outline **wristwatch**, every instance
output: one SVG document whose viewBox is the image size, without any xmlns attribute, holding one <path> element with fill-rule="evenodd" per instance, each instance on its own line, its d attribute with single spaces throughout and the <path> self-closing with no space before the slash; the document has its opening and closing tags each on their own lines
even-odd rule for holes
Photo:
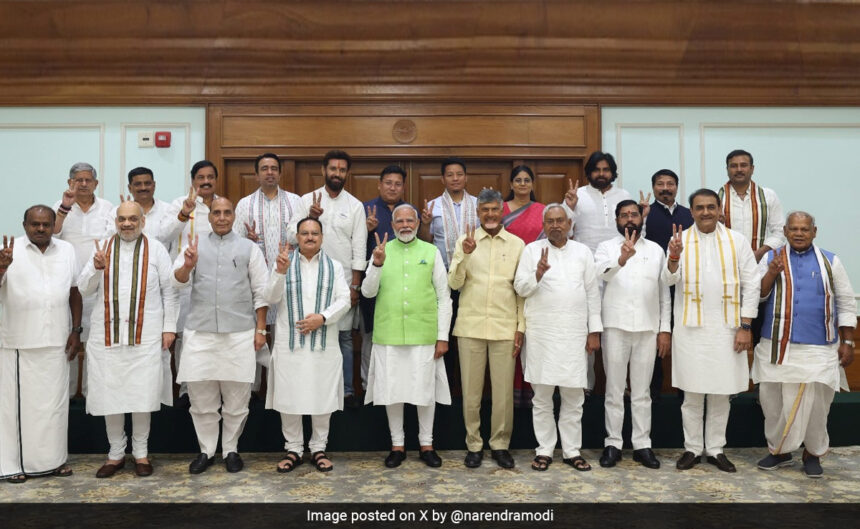
<svg viewBox="0 0 860 529">
<path fill-rule="evenodd" d="M 359 290 L 360 292 L 361 285 L 359 284 L 355 285 L 350 285 L 350 289 L 358 292 Z"/>
<path fill-rule="evenodd" d="M 751 324 L 747 323 L 741 323 L 741 328 L 748 331 L 751 330 Z"/>
<path fill-rule="evenodd" d="M 853 348 L 854 346 L 855 348 L 855 344 L 854 340 L 842 340 L 841 343 L 847 345 L 848 345 Z"/>
<path fill-rule="evenodd" d="M 74 327 L 72 328 L 72 332 L 79 334 L 81 334 L 83 331 L 83 327 L 81 326 L 77 326 L 79 327 Z"/>
<path fill-rule="evenodd" d="M 268 334 L 267 330 L 263 329 L 257 329 L 256 332 L 257 334 L 261 334 L 261 335 L 265 336 Z"/>
</svg>

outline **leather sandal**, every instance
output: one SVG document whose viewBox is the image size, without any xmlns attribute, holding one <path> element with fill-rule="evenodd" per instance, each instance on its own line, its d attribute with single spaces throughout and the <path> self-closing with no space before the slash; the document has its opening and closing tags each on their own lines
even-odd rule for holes
<svg viewBox="0 0 860 529">
<path fill-rule="evenodd" d="M 288 451 L 283 459 L 278 463 L 277 470 L 278 473 L 286 473 L 290 472 L 303 463 L 302 455 L 293 451 Z"/>
<path fill-rule="evenodd" d="M 540 471 L 546 471 L 552 463 L 553 459 L 547 456 L 539 455 L 534 458 L 531 466 L 533 470 Z"/>
<path fill-rule="evenodd" d="M 318 471 L 323 472 L 328 472 L 333 470 L 333 465 L 330 460 L 326 455 L 325 451 L 314 452 L 311 456 L 311 459 L 315 466 Z M 324 466 L 323 460 L 329 460 L 329 466 Z"/>
</svg>

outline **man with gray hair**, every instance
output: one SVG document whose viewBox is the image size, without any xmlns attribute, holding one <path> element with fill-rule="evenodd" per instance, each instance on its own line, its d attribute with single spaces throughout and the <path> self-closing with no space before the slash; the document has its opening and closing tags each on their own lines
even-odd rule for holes
<svg viewBox="0 0 860 529">
<path fill-rule="evenodd" d="M 513 281 L 524 243 L 520 238 L 506 231 L 501 222 L 503 204 L 501 194 L 493 189 L 483 189 L 477 198 L 477 215 L 481 227 L 469 226 L 465 234 L 459 237 L 450 265 L 448 279 L 450 288 L 460 290 L 459 311 L 453 333 L 458 339 L 467 450 L 464 465 L 470 468 L 480 467 L 483 456 L 483 440 L 480 434 L 480 411 L 486 367 L 489 362 L 492 397 L 491 433 L 489 441 L 492 456 L 502 468 L 512 468 L 515 463 L 508 450 L 513 424 L 513 379 L 516 359 L 522 347 L 525 326 L 523 312 L 523 300 L 514 290 Z"/>
<path fill-rule="evenodd" d="M 854 354 L 853 334 L 856 323 L 856 303 L 853 289 L 843 265 L 836 255 L 812 244 L 817 232 L 814 218 L 806 212 L 793 212 L 788 215 L 783 231 L 789 245 L 768 251 L 758 265 L 763 303 L 762 339 L 756 347 L 751 378 L 759 384 L 761 404 L 765 419 L 765 434 L 770 454 L 757 463 L 760 469 L 773 470 L 793 463 L 791 452 L 804 445 L 802 460 L 804 473 L 811 478 L 820 478 L 823 473 L 819 460 L 828 450 L 827 416 L 835 392 L 842 388 L 849 390 L 843 368 L 852 363 Z"/>
<path fill-rule="evenodd" d="M 98 184 L 96 169 L 88 163 L 78 162 L 73 165 L 69 171 L 68 188 L 54 205 L 56 216 L 53 233 L 58 238 L 72 244 L 76 257 L 78 270 L 82 270 L 89 260 L 93 249 L 94 241 L 106 238 L 113 231 L 113 205 L 108 201 L 94 195 Z M 90 318 L 95 301 L 95 294 L 83 297 L 83 312 L 81 342 L 84 349 L 89 335 Z M 70 362 L 69 390 L 70 397 L 74 397 L 78 392 L 79 360 L 75 359 Z M 86 372 L 84 368 L 80 374 L 82 395 L 86 396 Z M 82 349 L 80 362 L 85 366 Z"/>
</svg>

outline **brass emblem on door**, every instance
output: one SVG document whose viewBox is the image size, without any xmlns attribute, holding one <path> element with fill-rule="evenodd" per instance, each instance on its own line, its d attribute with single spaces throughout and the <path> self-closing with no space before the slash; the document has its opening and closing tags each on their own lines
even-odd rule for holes
<svg viewBox="0 0 860 529">
<path fill-rule="evenodd" d="M 412 143 L 417 138 L 417 126 L 412 120 L 406 119 L 400 119 L 394 125 L 392 131 L 393 138 L 399 143 L 406 144 Z"/>
</svg>

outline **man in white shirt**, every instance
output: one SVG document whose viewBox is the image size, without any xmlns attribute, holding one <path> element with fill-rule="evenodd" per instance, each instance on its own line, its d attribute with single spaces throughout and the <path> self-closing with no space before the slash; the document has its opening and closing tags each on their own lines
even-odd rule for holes
<svg viewBox="0 0 860 529">
<path fill-rule="evenodd" d="M 683 232 L 678 226 L 669 244 L 667 264 L 662 273 L 662 279 L 668 286 L 675 285 L 672 376 L 673 385 L 686 393 L 681 409 L 684 434 L 685 452 L 677 462 L 676 469 L 687 470 L 699 463 L 704 452 L 708 461 L 724 472 L 736 472 L 735 467 L 722 452 L 726 442 L 725 434 L 730 408 L 729 396 L 745 391 L 750 383 L 747 352 L 751 345 L 752 336 L 750 323 L 757 313 L 760 285 L 754 255 L 747 240 L 739 233 L 719 223 L 720 201 L 717 193 L 708 189 L 701 189 L 690 195 L 690 205 L 695 224 Z"/>
<path fill-rule="evenodd" d="M 97 242 L 93 258 L 85 267 L 78 281 L 80 291 L 85 295 L 96 293 L 100 301 L 93 310 L 92 321 L 93 325 L 87 358 L 89 385 L 86 408 L 91 415 L 104 417 L 110 449 L 106 462 L 96 473 L 96 478 L 108 478 L 124 467 L 128 439 L 125 432 L 125 414 L 130 412 L 132 423 L 132 447 L 136 476 L 151 476 L 153 468 L 148 458 L 148 446 L 151 412 L 160 411 L 161 404 L 172 405 L 172 381 L 168 349 L 174 340 L 178 306 L 176 292 L 171 284 L 172 265 L 166 249 L 153 238 L 142 235 L 146 219 L 141 204 L 126 200 L 117 209 L 116 234 L 102 245 Z"/>
<path fill-rule="evenodd" d="M 78 270 L 82 270 L 92 253 L 93 241 L 104 239 L 113 229 L 113 205 L 108 201 L 94 195 L 98 184 L 96 169 L 87 163 L 80 162 L 73 165 L 69 171 L 68 188 L 63 194 L 61 200 L 55 203 L 56 218 L 53 232 L 56 237 L 72 244 L 76 255 Z M 82 396 L 86 396 L 87 388 L 85 362 L 79 376 L 79 360 L 70 361 L 69 394 L 73 398 L 78 392 L 78 382 L 80 378 Z M 95 301 L 93 296 L 85 296 L 83 300 L 83 308 L 81 342 L 84 349 L 88 338 L 90 317 Z M 80 362 L 84 361 L 84 353 L 82 349 Z"/>
<path fill-rule="evenodd" d="M 784 220 L 782 207 L 777 195 L 772 189 L 757 185 L 752 179 L 754 171 L 753 157 L 748 151 L 737 149 L 729 153 L 726 158 L 726 168 L 729 179 L 718 192 L 722 203 L 722 221 L 727 227 L 739 232 L 747 239 L 754 253 L 757 262 L 769 251 L 783 245 L 785 241 L 782 231 Z"/>
<path fill-rule="evenodd" d="M 664 262 L 664 254 L 659 245 L 641 236 L 643 221 L 641 205 L 631 200 L 623 200 L 616 207 L 616 224 L 619 235 L 599 244 L 595 256 L 598 277 L 604 281 L 602 304 L 602 319 L 604 330 L 602 336 L 603 362 L 606 374 L 605 423 L 606 433 L 605 448 L 599 464 L 603 467 L 612 467 L 622 459 L 622 429 L 624 414 L 624 395 L 629 365 L 633 459 L 649 468 L 660 468 L 660 463 L 651 449 L 651 407 L 650 386 L 655 356 L 665 357 L 669 352 L 671 342 L 669 289 L 661 282 L 660 277 Z"/>
<path fill-rule="evenodd" d="M 71 244 L 51 237 L 56 215 L 49 206 L 37 205 L 25 211 L 23 224 L 27 239 L 19 237 L 17 246 L 14 239 L 3 236 L 3 247 L 0 251 L 0 477 L 12 483 L 22 483 L 30 476 L 48 475 L 69 476 L 73 472 L 67 464 L 69 360 L 76 357 L 80 344 L 81 298 L 76 285 L 78 270 L 74 249 Z"/>
<path fill-rule="evenodd" d="M 588 471 L 592 468 L 580 453 L 582 432 L 581 423 L 584 392 L 587 382 L 587 358 L 599 348 L 602 329 L 600 309 L 600 296 L 593 255 L 583 244 L 567 239 L 572 221 L 560 204 L 548 204 L 544 211 L 544 232 L 548 238 L 528 244 L 522 253 L 513 284 L 518 294 L 525 298 L 525 334 L 529 345 L 524 364 L 524 378 L 534 388 L 533 409 L 533 424 L 538 446 L 531 468 L 545 472 L 551 463 L 559 432 L 561 437 L 563 462 L 580 471 Z M 560 392 L 561 404 L 556 426 L 553 397 L 556 386 Z"/>
<path fill-rule="evenodd" d="M 346 279 L 350 286 L 351 310 L 339 321 L 339 342 L 343 360 L 344 392 L 346 406 L 354 408 L 361 403 L 354 395 L 353 380 L 354 369 L 352 332 L 359 295 L 362 275 L 366 265 L 365 253 L 367 236 L 366 217 L 362 203 L 343 188 L 350 175 L 351 159 L 348 153 L 338 150 L 333 150 L 326 153 L 321 167 L 325 180 L 324 186 L 303 196 L 302 201 L 308 212 L 308 216 L 319 220 L 324 228 L 323 251 L 342 265 Z"/>
<path fill-rule="evenodd" d="M 228 472 L 239 472 L 244 466 L 236 448 L 247 418 L 251 386 L 254 380 L 256 352 L 266 344 L 265 326 L 267 307 L 263 294 L 268 278 L 265 260 L 258 246 L 231 231 L 235 218 L 232 202 L 220 196 L 213 200 L 208 219 L 213 232 L 189 240 L 186 249 L 174 262 L 173 284 L 176 288 L 191 288 L 191 305 L 184 332 L 185 340 L 183 355 L 177 375 L 177 382 L 187 382 L 191 414 L 201 451 L 188 468 L 190 473 L 198 474 L 206 470 L 213 462 L 219 435 L 219 421 L 223 419 L 221 434 L 222 455 Z"/>
<path fill-rule="evenodd" d="M 131 198 L 143 208 L 146 220 L 143 229 L 143 233 L 152 240 L 157 240 L 169 248 L 170 240 L 162 240 L 161 235 L 161 225 L 164 217 L 168 214 L 171 205 L 154 197 L 156 186 L 153 171 L 145 167 L 136 167 L 128 172 L 128 189 L 131 194 Z M 117 209 L 115 208 L 113 214 L 115 219 Z"/>
<path fill-rule="evenodd" d="M 449 266 L 455 249 L 457 239 L 466 233 L 467 227 L 473 227 L 478 224 L 477 211 L 477 197 L 471 195 L 465 190 L 468 180 L 465 161 L 455 157 L 444 159 L 441 165 L 441 179 L 445 189 L 442 195 L 430 201 L 425 201 L 425 206 L 421 213 L 421 225 L 419 229 L 419 238 L 427 242 L 433 243 L 440 250 L 446 270 Z"/>
</svg>

